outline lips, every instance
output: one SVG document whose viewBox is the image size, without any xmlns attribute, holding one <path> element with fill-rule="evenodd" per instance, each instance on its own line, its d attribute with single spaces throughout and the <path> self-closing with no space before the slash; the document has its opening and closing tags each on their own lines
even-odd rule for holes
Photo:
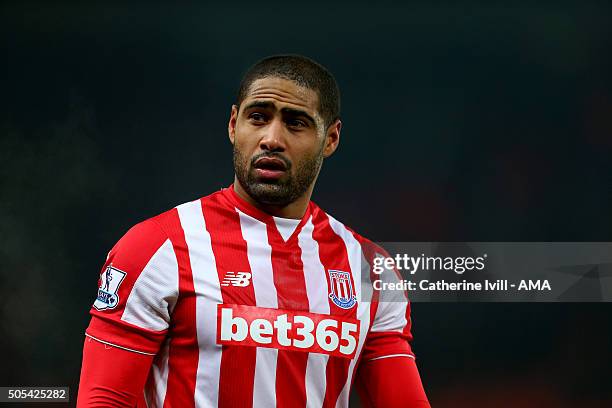
<svg viewBox="0 0 612 408">
<path fill-rule="evenodd" d="M 255 171 L 258 176 L 262 178 L 269 179 L 277 179 L 283 176 L 287 169 L 287 166 L 283 160 L 277 158 L 269 157 L 263 157 L 256 160 L 254 164 Z"/>
<path fill-rule="evenodd" d="M 260 169 L 285 171 L 287 167 L 283 161 L 277 158 L 262 157 L 254 163 L 254 167 Z"/>
</svg>

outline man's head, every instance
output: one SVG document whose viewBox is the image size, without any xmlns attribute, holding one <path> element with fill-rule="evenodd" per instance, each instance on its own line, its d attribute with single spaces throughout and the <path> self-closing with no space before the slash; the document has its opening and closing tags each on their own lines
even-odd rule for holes
<svg viewBox="0 0 612 408">
<path fill-rule="evenodd" d="M 294 55 L 283 55 L 265 58 L 249 69 L 241 82 L 237 103 L 233 105 L 228 128 L 229 136 L 234 148 L 234 167 L 239 183 L 252 199 L 262 204 L 283 207 L 305 196 L 310 197 L 324 158 L 329 156 L 337 149 L 341 125 L 339 118 L 340 101 L 338 87 L 334 78 L 324 67 L 306 57 Z"/>
</svg>

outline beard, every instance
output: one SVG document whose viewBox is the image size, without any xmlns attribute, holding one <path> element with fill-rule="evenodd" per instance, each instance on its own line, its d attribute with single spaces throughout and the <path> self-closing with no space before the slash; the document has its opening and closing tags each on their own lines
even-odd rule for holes
<svg viewBox="0 0 612 408">
<path fill-rule="evenodd" d="M 283 207 L 295 201 L 306 192 L 317 177 L 323 161 L 323 144 L 314 155 L 305 158 L 296 166 L 295 170 L 292 162 L 279 153 L 269 152 L 260 153 L 249 159 L 243 155 L 234 143 L 233 152 L 233 162 L 236 176 L 244 190 L 258 203 Z M 255 174 L 254 163 L 262 157 L 275 158 L 284 161 L 286 168 L 284 176 L 277 180 L 259 180 Z"/>
</svg>

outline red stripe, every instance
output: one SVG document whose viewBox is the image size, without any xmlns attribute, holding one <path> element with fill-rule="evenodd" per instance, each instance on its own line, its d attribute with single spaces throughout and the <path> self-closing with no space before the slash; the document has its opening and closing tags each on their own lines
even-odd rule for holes
<svg viewBox="0 0 612 408">
<path fill-rule="evenodd" d="M 298 242 L 297 237 L 304 223 L 303 219 L 287 242 L 285 242 L 278 231 L 272 218 L 267 221 L 268 240 L 271 247 L 274 282 L 277 292 L 279 309 L 289 309 L 297 311 L 309 311 L 309 307 L 300 248 Z M 306 403 L 306 390 L 305 377 L 308 354 L 299 351 L 279 350 L 278 353 L 276 375 L 276 402 L 278 407 L 304 407 Z"/>
<path fill-rule="evenodd" d="M 169 365 L 167 388 L 163 407 L 177 406 L 184 407 L 191 407 L 195 405 L 194 396 L 198 362 L 199 352 L 196 329 L 196 301 L 189 253 L 178 215 L 178 210 L 173 209 L 156 218 L 160 225 L 166 232 L 170 238 L 176 255 L 179 269 L 179 296 L 172 315 L 172 323 L 169 333 L 170 340 L 168 365 Z"/>
<path fill-rule="evenodd" d="M 247 254 L 247 245 L 242 236 L 239 216 L 235 209 L 220 202 L 221 196 L 217 194 L 212 196 L 203 203 L 203 211 L 207 229 L 211 238 L 212 249 L 215 257 L 219 281 L 222 282 L 228 272 L 251 272 Z M 256 358 L 256 349 L 251 347 L 223 345 L 221 361 L 219 385 L 219 398 L 218 403 L 220 407 L 230 406 L 235 407 L 253 407 L 253 389 Z M 223 304 L 256 305 L 253 284 L 244 287 L 230 286 L 221 286 Z"/>
<path fill-rule="evenodd" d="M 321 262 L 326 272 L 330 270 L 339 270 L 351 273 L 351 282 L 355 288 L 353 274 L 350 268 L 347 249 L 342 239 L 334 232 L 329 223 L 328 217 L 322 210 L 316 210 L 313 216 L 313 222 L 314 226 L 313 237 L 319 244 L 319 254 Z M 334 407 L 339 396 L 347 380 L 350 360 L 330 356 L 326 368 L 326 392 L 323 407 Z M 347 309 L 340 308 L 330 300 L 329 302 L 330 310 L 330 314 L 340 316 L 356 319 L 357 306 Z M 332 293 L 329 280 L 328 277 L 327 282 L 329 293 Z"/>
</svg>

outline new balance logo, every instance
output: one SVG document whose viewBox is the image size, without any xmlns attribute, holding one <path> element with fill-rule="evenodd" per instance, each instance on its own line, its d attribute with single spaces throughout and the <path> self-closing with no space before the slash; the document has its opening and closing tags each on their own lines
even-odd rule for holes
<svg viewBox="0 0 612 408">
<path fill-rule="evenodd" d="M 220 286 L 228 286 L 245 287 L 249 285 L 252 276 L 250 272 L 236 272 L 228 271 L 225 276 Z"/>
</svg>

